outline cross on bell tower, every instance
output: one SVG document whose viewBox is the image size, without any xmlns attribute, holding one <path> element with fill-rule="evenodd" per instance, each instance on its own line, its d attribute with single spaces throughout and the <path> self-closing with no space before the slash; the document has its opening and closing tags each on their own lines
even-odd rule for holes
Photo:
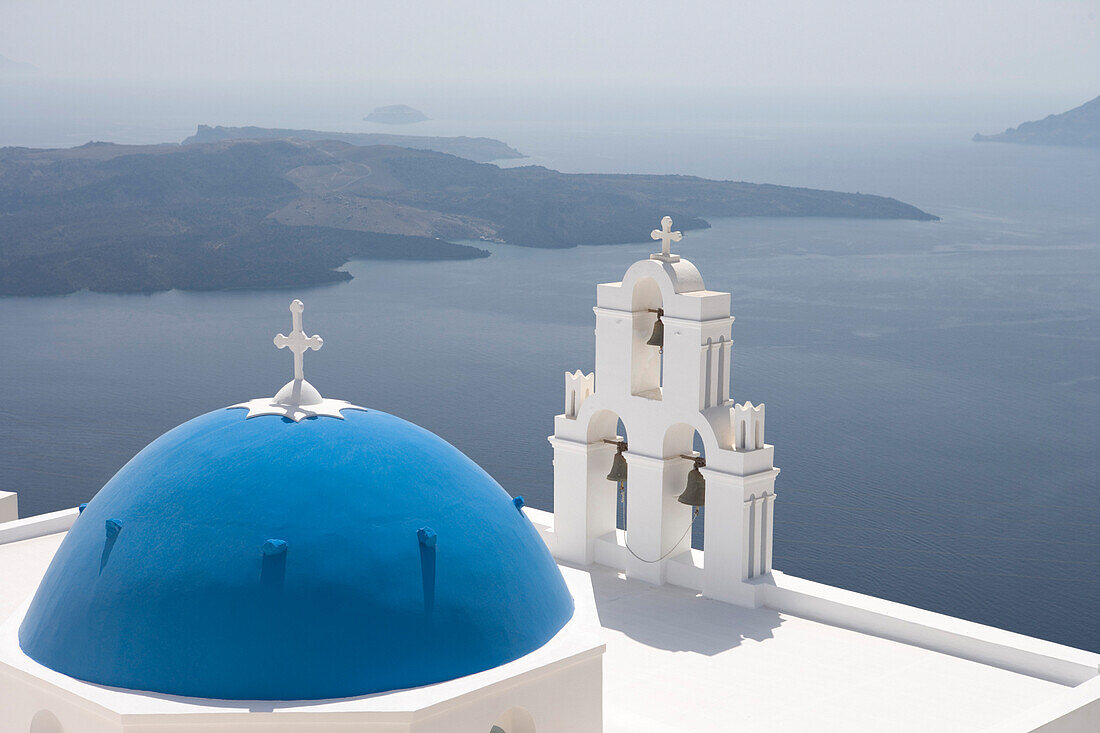
<svg viewBox="0 0 1100 733">
<path fill-rule="evenodd" d="M 657 259 L 668 262 L 676 262 L 680 260 L 680 256 L 671 254 L 671 242 L 678 242 L 682 240 L 682 233 L 679 231 L 672 231 L 672 219 L 668 216 L 664 216 L 661 221 L 661 229 L 654 229 L 651 233 L 651 239 L 662 241 L 662 253 L 650 255 L 652 259 Z"/>
</svg>

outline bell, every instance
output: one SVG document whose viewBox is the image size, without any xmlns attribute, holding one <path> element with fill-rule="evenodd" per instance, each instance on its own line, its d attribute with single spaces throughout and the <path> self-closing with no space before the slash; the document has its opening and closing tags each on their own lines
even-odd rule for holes
<svg viewBox="0 0 1100 733">
<path fill-rule="evenodd" d="M 614 456 L 610 472 L 607 476 L 607 480 L 619 483 L 624 483 L 627 479 L 627 464 L 621 448 Z"/>
<path fill-rule="evenodd" d="M 705 479 L 699 469 L 700 463 L 698 461 L 689 473 L 687 479 L 686 487 L 683 493 L 678 497 L 678 501 L 683 504 L 699 507 L 705 505 Z"/>
<path fill-rule="evenodd" d="M 647 345 L 663 348 L 663 323 L 661 320 L 660 315 L 658 315 L 651 335 L 647 342 Z"/>
</svg>

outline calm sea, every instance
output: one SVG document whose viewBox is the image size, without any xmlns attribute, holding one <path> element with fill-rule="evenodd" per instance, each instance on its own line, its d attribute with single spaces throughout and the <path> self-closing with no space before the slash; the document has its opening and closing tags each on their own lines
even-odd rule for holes
<svg viewBox="0 0 1100 733">
<path fill-rule="evenodd" d="M 732 291 L 734 316 L 733 396 L 768 404 L 767 436 L 782 472 L 777 485 L 775 566 L 789 573 L 1100 652 L 1100 151 L 970 144 L 975 121 L 931 112 L 916 122 L 855 123 L 835 113 L 827 120 L 711 116 L 609 121 L 533 118 L 502 122 L 438 121 L 407 131 L 425 134 L 483 134 L 499 137 L 531 155 L 534 162 L 570 171 L 672 172 L 892 195 L 940 216 L 941 222 L 753 219 L 713 220 L 711 230 L 689 232 L 676 249 L 699 266 L 709 288 Z M 592 369 L 594 284 L 613 280 L 653 247 L 639 230 L 639 244 L 547 251 L 492 245 L 490 259 L 458 263 L 351 262 L 352 282 L 336 286 L 278 291 L 0 299 L 0 489 L 18 491 L 24 516 L 85 502 L 130 457 L 162 432 L 200 413 L 273 392 L 289 378 L 290 358 L 270 345 L 272 335 L 288 328 L 288 301 L 303 298 L 307 330 L 325 336 L 324 350 L 307 356 L 308 377 L 325 394 L 394 412 L 442 435 L 478 461 L 508 489 L 537 507 L 551 509 L 551 451 L 545 439 L 562 404 L 563 370 Z M 155 124 L 119 123 L 101 109 L 96 128 L 72 128 L 73 144 L 91 137 L 120 140 L 178 139 L 196 121 L 161 113 Z M 361 122 L 268 116 L 227 121 L 369 130 Z M 53 117 L 42 140 L 7 119 L 6 142 L 52 144 L 68 127 Z"/>
</svg>

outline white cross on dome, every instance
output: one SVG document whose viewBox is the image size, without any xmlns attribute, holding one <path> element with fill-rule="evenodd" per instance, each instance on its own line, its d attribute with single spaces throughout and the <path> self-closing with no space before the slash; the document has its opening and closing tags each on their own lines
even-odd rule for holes
<svg viewBox="0 0 1100 733">
<path fill-rule="evenodd" d="M 319 350 L 323 345 L 323 340 L 319 335 L 306 336 L 302 326 L 302 315 L 304 308 L 303 302 L 295 298 L 289 308 L 292 314 L 292 329 L 289 335 L 277 334 L 273 340 L 275 346 L 280 349 L 287 348 L 294 354 L 294 380 L 304 380 L 304 354 L 309 350 Z"/>
<path fill-rule="evenodd" d="M 272 341 L 278 349 L 286 348 L 292 352 L 294 360 L 294 378 L 280 389 L 273 398 L 261 398 L 231 406 L 234 408 L 247 408 L 249 418 L 264 415 L 276 415 L 299 421 L 304 418 L 323 416 L 343 418 L 339 410 L 348 409 L 366 409 L 344 401 L 323 398 L 314 386 L 304 379 L 304 353 L 321 349 L 324 342 L 320 335 L 306 335 L 302 325 L 303 302 L 295 298 L 290 305 L 292 316 L 292 329 L 289 334 L 278 333 Z"/>
</svg>

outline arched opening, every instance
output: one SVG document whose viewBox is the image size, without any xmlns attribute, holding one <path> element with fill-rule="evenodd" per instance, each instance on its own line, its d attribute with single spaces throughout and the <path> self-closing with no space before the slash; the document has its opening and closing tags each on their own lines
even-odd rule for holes
<svg viewBox="0 0 1100 733">
<path fill-rule="evenodd" d="M 510 709 L 501 715 L 490 729 L 490 733 L 535 733 L 535 726 L 533 718 L 528 711 L 520 707 L 515 707 Z"/>
<path fill-rule="evenodd" d="M 610 410 L 602 410 L 593 415 L 589 423 L 587 438 L 589 442 L 604 441 L 608 446 L 606 457 L 592 469 L 595 480 L 591 482 L 591 490 L 595 495 L 590 498 L 595 506 L 608 507 L 614 514 L 614 524 L 617 529 L 626 530 L 626 511 L 628 480 L 614 481 L 606 479 L 615 467 L 616 455 L 621 452 L 622 445 L 628 443 L 628 435 L 625 425 L 616 413 Z"/>
<path fill-rule="evenodd" d="M 663 349 L 648 343 L 654 333 L 654 329 L 662 304 L 662 297 L 657 281 L 650 277 L 643 277 L 636 282 L 632 294 L 632 313 L 631 394 L 653 399 L 661 400 Z"/>
<path fill-rule="evenodd" d="M 29 729 L 29 733 L 64 733 L 62 725 L 56 716 L 51 712 L 47 710 L 41 710 L 34 715 Z"/>
<path fill-rule="evenodd" d="M 627 516 L 628 486 L 627 481 L 616 482 L 616 528 L 625 531 L 627 530 Z M 628 445 L 627 432 L 624 424 L 621 419 L 617 421 L 616 433 L 621 439 L 617 447 L 617 451 L 624 445 Z"/>
<path fill-rule="evenodd" d="M 670 473 L 670 494 L 675 503 L 671 505 L 676 513 L 682 517 L 678 524 L 676 519 L 671 519 L 673 532 L 676 527 L 683 526 L 686 531 L 690 523 L 691 546 L 696 549 L 704 549 L 705 504 L 697 505 L 685 502 L 705 500 L 705 480 L 698 471 L 692 476 L 693 470 L 705 466 L 705 444 L 701 434 L 690 424 L 679 423 L 670 427 L 666 432 L 663 445 L 663 456 L 667 459 L 678 457 L 682 460 L 673 463 L 674 469 Z"/>
</svg>

